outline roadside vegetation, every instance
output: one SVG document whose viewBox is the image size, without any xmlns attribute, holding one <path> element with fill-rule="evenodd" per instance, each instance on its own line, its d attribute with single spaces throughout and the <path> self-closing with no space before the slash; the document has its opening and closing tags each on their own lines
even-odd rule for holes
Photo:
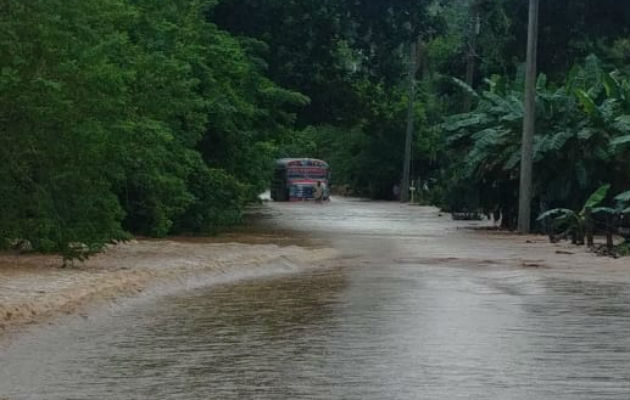
<svg viewBox="0 0 630 400">
<path fill-rule="evenodd" d="M 333 184 L 357 195 L 378 199 L 392 198 L 392 189 L 401 179 L 408 99 L 406 73 L 409 60 L 408 43 L 417 43 L 416 95 L 411 114 L 415 128 L 412 147 L 412 174 L 421 199 L 454 213 L 495 215 L 505 228 L 515 228 L 517 204 L 527 12 L 526 0 L 405 0 L 401 1 L 277 0 L 80 0 L 0 1 L 0 246 L 25 251 L 62 252 L 68 259 L 88 256 L 108 243 L 139 235 L 155 237 L 181 233 L 210 234 L 239 222 L 242 211 L 268 184 L 274 157 L 309 156 L 326 159 L 333 168 Z M 591 224 L 594 230 L 612 233 L 628 223 L 630 128 L 630 4 L 615 0 L 566 0 L 541 3 L 537 124 L 535 141 L 533 218 L 539 231 L 579 239 Z M 608 188 L 595 206 L 583 207 L 601 187 Z"/>
</svg>

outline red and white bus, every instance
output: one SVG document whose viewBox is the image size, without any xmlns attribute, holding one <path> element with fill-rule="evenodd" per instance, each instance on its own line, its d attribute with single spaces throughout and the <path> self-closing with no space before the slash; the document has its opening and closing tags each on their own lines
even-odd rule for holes
<svg viewBox="0 0 630 400">
<path fill-rule="evenodd" d="M 324 199 L 329 198 L 329 185 L 330 169 L 328 164 L 324 161 L 311 158 L 285 158 L 277 160 L 271 186 L 271 198 L 275 201 L 295 201 L 313 199 L 317 182 L 321 182 L 324 188 L 323 193 Z"/>
</svg>

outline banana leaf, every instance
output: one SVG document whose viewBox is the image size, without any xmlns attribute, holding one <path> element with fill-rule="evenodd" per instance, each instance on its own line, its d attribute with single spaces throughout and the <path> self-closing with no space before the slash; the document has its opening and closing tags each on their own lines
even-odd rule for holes
<svg viewBox="0 0 630 400">
<path fill-rule="evenodd" d="M 630 191 L 626 191 L 618 195 L 614 198 L 615 201 L 620 202 L 630 202 Z"/>
<path fill-rule="evenodd" d="M 599 111 L 595 103 L 588 93 L 580 89 L 576 89 L 574 92 L 580 103 L 588 115 L 596 117 L 599 117 Z"/>
<path fill-rule="evenodd" d="M 625 136 L 621 136 L 614 139 L 610 142 L 610 145 L 614 148 L 621 145 L 628 143 L 630 143 L 630 135 L 623 135 Z"/>
<path fill-rule="evenodd" d="M 609 207 L 597 207 L 592 209 L 592 213 L 594 214 L 603 213 L 611 215 L 614 215 L 620 212 L 620 210 L 618 209 L 613 208 Z"/>
<path fill-rule="evenodd" d="M 478 93 L 470 86 L 465 82 L 457 78 L 453 77 L 451 77 L 452 82 L 453 82 L 462 89 L 469 95 L 475 98 L 479 97 Z"/>
<path fill-rule="evenodd" d="M 600 187 L 587 199 L 581 212 L 582 215 L 587 208 L 593 208 L 600 204 L 606 197 L 611 185 L 609 184 L 605 184 Z"/>
<path fill-rule="evenodd" d="M 572 210 L 563 208 L 555 208 L 542 213 L 538 216 L 537 221 L 540 221 L 545 219 L 549 217 L 555 216 L 557 219 L 560 218 L 565 218 L 576 213 Z"/>
</svg>

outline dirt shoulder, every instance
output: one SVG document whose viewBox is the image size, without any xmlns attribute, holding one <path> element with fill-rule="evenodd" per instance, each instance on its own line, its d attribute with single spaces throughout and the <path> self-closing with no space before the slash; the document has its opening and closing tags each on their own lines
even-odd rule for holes
<svg viewBox="0 0 630 400">
<path fill-rule="evenodd" d="M 566 241 L 551 244 L 547 237 L 542 235 L 521 235 L 512 232 L 475 230 L 468 233 L 471 239 L 467 253 L 471 257 L 478 260 L 487 261 L 491 265 L 495 264 L 518 268 L 540 269 L 542 273 L 559 277 L 571 278 L 577 280 L 590 280 L 616 282 L 624 282 L 630 279 L 630 257 L 614 257 L 598 255 L 586 246 L 578 246 Z M 597 237 L 598 242 L 601 243 L 606 239 Z M 488 248 L 484 249 L 485 243 L 489 243 Z"/>
<path fill-rule="evenodd" d="M 87 305 L 100 301 L 110 300 L 122 295 L 132 295 L 158 284 L 181 281 L 187 277 L 203 276 L 208 277 L 256 271 L 265 268 L 271 264 L 283 266 L 287 269 L 307 265 L 314 265 L 334 256 L 334 250 L 323 248 L 308 248 L 292 245 L 229 243 L 174 240 L 138 240 L 114 246 L 83 263 L 76 263 L 74 267 L 60 268 L 61 262 L 60 257 L 49 255 L 18 255 L 0 253 L 0 335 L 21 326 L 47 320 L 57 315 L 77 312 Z"/>
<path fill-rule="evenodd" d="M 586 248 L 573 246 L 567 243 L 552 244 L 543 236 L 523 236 L 497 231 L 482 230 L 484 224 L 467 224 L 461 221 L 454 221 L 433 207 L 411 207 L 388 203 L 348 201 L 340 200 L 324 206 L 314 207 L 308 204 L 269 204 L 257 210 L 258 214 L 239 230 L 212 238 L 172 238 L 168 240 L 137 240 L 115 246 L 75 267 L 62 269 L 60 257 L 46 255 L 14 255 L 0 252 L 0 336 L 15 328 L 49 319 L 62 313 L 76 313 L 86 306 L 97 302 L 135 294 L 160 285 L 174 283 L 186 286 L 185 280 L 273 273 L 273 269 L 291 271 L 296 269 L 331 265 L 331 261 L 360 265 L 364 263 L 425 265 L 461 268 L 487 268 L 530 269 L 532 274 L 576 280 L 594 280 L 604 282 L 630 282 L 630 258 L 611 259 L 587 252 Z"/>
</svg>

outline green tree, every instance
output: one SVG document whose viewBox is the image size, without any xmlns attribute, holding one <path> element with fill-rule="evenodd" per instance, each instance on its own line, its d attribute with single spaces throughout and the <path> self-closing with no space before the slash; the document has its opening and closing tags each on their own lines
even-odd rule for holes
<svg viewBox="0 0 630 400">
<path fill-rule="evenodd" d="M 265 77 L 257 41 L 233 38 L 206 19 L 211 2 L 178 0 L 166 3 L 157 0 L 53 1 L 20 2 L 13 0 L 0 1 L 1 58 L 0 63 L 0 154 L 3 167 L 0 171 L 0 188 L 4 194 L 0 200 L 0 238 L 6 247 L 18 240 L 28 240 L 35 250 L 64 251 L 70 258 L 100 249 L 107 242 L 128 237 L 127 232 L 160 237 L 173 232 L 211 232 L 238 221 L 243 206 L 263 187 L 277 141 L 291 135 L 296 110 L 309 102 L 304 95 L 281 88 Z"/>
<path fill-rule="evenodd" d="M 3 33 L 0 42 L 0 150 L 2 165 L 0 171 L 0 236 L 6 240 L 28 239 L 36 249 L 65 251 L 71 242 L 83 242 L 96 249 L 110 240 L 125 237 L 120 225 L 123 212 L 111 190 L 112 184 L 109 172 L 118 161 L 109 140 L 121 121 L 119 117 L 125 105 L 124 71 L 110 59 L 109 54 L 127 46 L 125 36 L 112 27 L 131 17 L 132 10 L 121 1 L 42 1 L 26 2 L 3 0 L 1 4 L 0 29 Z"/>
<path fill-rule="evenodd" d="M 597 58 L 589 57 L 583 65 L 574 67 L 562 86 L 555 87 L 541 74 L 538 80 L 537 133 L 534 139 L 534 198 L 542 211 L 551 207 L 578 208 L 586 195 L 605 183 L 611 183 L 615 191 L 620 192 L 626 187 L 628 178 L 627 167 L 618 144 L 624 136 L 629 107 L 628 98 L 630 94 L 628 79 L 617 71 L 605 72 Z M 469 208 L 481 208 L 488 212 L 499 212 L 503 214 L 505 227 L 513 227 L 515 212 L 520 154 L 520 125 L 523 116 L 522 95 L 522 81 L 510 82 L 499 77 L 487 81 L 488 87 L 479 97 L 477 108 L 470 113 L 449 117 L 443 127 L 448 131 L 453 157 L 464 160 L 451 178 L 451 189 L 446 195 L 446 202 L 458 198 L 457 203 L 450 203 L 453 208 L 463 207 L 457 194 L 462 186 L 474 187 L 477 194 L 472 196 Z M 462 81 L 459 85 L 470 91 Z"/>
</svg>

